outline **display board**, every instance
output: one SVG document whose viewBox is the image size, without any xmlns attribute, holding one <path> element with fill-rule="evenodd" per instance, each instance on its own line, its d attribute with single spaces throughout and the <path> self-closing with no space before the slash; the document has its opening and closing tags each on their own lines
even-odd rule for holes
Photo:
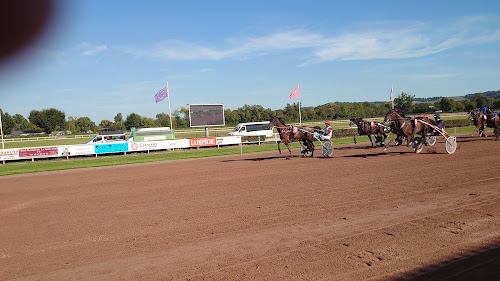
<svg viewBox="0 0 500 281">
<path fill-rule="evenodd" d="M 224 109 L 224 104 L 189 104 L 189 113 L 190 127 L 202 127 L 221 126 L 225 126 Z"/>
</svg>

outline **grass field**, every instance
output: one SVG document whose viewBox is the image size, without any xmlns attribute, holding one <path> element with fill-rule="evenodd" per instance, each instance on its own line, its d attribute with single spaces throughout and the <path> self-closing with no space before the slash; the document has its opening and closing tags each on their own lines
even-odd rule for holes
<svg viewBox="0 0 500 281">
<path fill-rule="evenodd" d="M 276 144 L 262 144 L 260 145 L 251 145 L 235 146 L 215 148 L 190 149 L 171 151 L 160 151 L 148 153 L 137 152 L 125 155 L 119 154 L 95 157 L 91 156 L 64 158 L 54 158 L 37 160 L 33 162 L 29 161 L 7 161 L 5 165 L 0 165 L 0 176 L 29 173 L 85 168 L 133 164 L 185 159 L 212 157 L 218 156 L 244 154 L 277 150 Z M 469 133 L 473 131 L 474 127 L 465 127 L 461 128 L 456 128 L 456 133 L 454 128 L 448 129 L 448 132 L 452 134 Z M 353 137 L 332 140 L 333 145 L 348 144 L 353 143 Z M 367 136 L 357 137 L 358 143 L 364 143 L 369 142 Z M 291 148 L 300 148 L 300 143 L 292 143 Z M 315 153 L 320 153 L 320 144 L 316 142 L 317 152 Z M 286 147 L 282 146 L 282 150 L 286 151 Z M 491 132 L 490 128 L 487 132 Z M 52 143 L 49 145 L 56 145 Z"/>
</svg>

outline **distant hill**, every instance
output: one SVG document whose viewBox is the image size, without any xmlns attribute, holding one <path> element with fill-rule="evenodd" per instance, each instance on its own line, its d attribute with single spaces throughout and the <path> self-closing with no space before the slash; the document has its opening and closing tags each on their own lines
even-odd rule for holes
<svg viewBox="0 0 500 281">
<path fill-rule="evenodd" d="M 476 94 L 483 94 L 488 97 L 491 98 L 499 99 L 500 97 L 500 90 L 498 91 L 489 91 L 481 93 L 469 94 L 463 97 L 470 100 L 474 98 Z"/>
<path fill-rule="evenodd" d="M 478 94 L 482 94 L 488 97 L 498 99 L 500 98 L 500 90 L 498 91 L 486 91 L 488 92 L 470 94 L 463 96 L 445 97 L 451 99 L 452 99 L 456 101 L 462 101 L 467 99 L 470 100 L 474 99 L 474 97 Z M 428 98 L 415 98 L 414 101 L 417 102 L 426 102 L 431 103 L 438 102 L 442 97 L 432 97 Z"/>
</svg>

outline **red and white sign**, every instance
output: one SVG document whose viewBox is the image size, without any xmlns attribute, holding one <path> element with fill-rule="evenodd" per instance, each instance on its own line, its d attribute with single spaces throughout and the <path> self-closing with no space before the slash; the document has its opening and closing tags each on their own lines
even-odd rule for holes
<svg viewBox="0 0 500 281">
<path fill-rule="evenodd" d="M 19 150 L 17 149 L 0 149 L 0 160 L 8 160 L 19 159 Z"/>
<path fill-rule="evenodd" d="M 189 143 L 190 147 L 196 147 L 209 146 L 213 146 L 217 145 L 216 140 L 216 138 L 201 138 L 197 139 L 189 139 Z"/>
<path fill-rule="evenodd" d="M 129 151 L 138 151 L 149 150 L 153 150 L 157 149 L 158 145 L 157 142 L 135 142 L 131 144 L 129 144 Z"/>
<path fill-rule="evenodd" d="M 34 157 L 38 157 L 57 156 L 58 154 L 58 148 L 56 147 L 40 147 L 38 148 L 31 148 L 19 149 L 19 156 L 20 158 L 27 157 L 31 158 Z"/>
</svg>

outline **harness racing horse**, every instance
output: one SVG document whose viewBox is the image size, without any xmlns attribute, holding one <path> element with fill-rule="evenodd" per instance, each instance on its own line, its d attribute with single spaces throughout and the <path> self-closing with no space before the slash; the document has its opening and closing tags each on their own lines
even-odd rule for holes
<svg viewBox="0 0 500 281">
<path fill-rule="evenodd" d="M 361 135 L 368 135 L 371 144 L 374 148 L 374 144 L 371 137 L 372 133 L 375 137 L 375 144 L 378 146 L 383 146 L 385 140 L 387 136 L 385 133 L 387 128 L 382 124 L 377 122 L 372 122 L 364 121 L 362 118 L 354 117 L 350 119 L 351 126 L 356 125 L 358 129 L 358 133 L 361 137 Z M 356 134 L 354 134 L 354 142 L 356 145 Z"/>
<path fill-rule="evenodd" d="M 286 125 L 282 119 L 277 117 L 273 117 L 269 123 L 267 128 L 276 128 L 280 136 L 281 143 L 285 144 L 290 154 L 290 157 L 293 157 L 289 144 L 296 141 L 303 142 L 307 149 L 301 151 L 303 158 L 309 152 L 311 153 L 311 157 L 313 157 L 314 151 L 314 129 L 307 127 L 294 127 L 291 125 Z M 280 142 L 278 144 L 278 148 L 280 155 L 281 153 Z"/>
<path fill-rule="evenodd" d="M 477 129 L 479 136 L 487 137 L 486 136 L 484 132 L 484 125 L 483 118 L 480 117 L 481 115 L 479 111 L 475 110 L 471 110 L 468 114 L 468 118 L 474 122 L 475 127 L 471 135 L 472 137 L 475 132 Z"/>
<path fill-rule="evenodd" d="M 412 119 L 403 117 L 395 110 L 391 109 L 386 115 L 384 119 L 384 123 L 390 123 L 390 128 L 394 135 L 390 142 L 386 145 L 384 149 L 386 150 L 394 139 L 398 139 L 400 135 L 407 140 L 407 148 L 411 144 L 414 148 L 416 152 L 420 152 L 423 144 L 426 144 L 426 134 L 429 130 L 428 126 L 418 121 L 419 120 L 423 120 L 430 123 L 430 119 L 423 117 L 417 117 L 416 119 Z M 418 134 L 422 137 L 414 137 L 414 134 Z"/>
<path fill-rule="evenodd" d="M 490 128 L 494 128 L 494 135 L 497 140 L 499 137 L 499 131 L 500 117 L 498 114 L 498 113 L 493 112 L 488 108 L 487 107 L 486 114 L 486 120 L 485 125 Z"/>
</svg>

